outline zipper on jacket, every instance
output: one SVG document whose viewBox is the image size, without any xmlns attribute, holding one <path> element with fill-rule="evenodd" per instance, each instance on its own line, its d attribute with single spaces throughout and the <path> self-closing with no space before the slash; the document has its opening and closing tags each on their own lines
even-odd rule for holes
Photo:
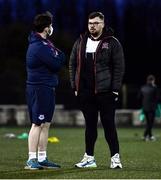
<svg viewBox="0 0 161 180">
<path fill-rule="evenodd" d="M 78 67 L 77 74 L 76 85 L 76 89 L 78 93 L 79 89 L 80 81 L 80 77 L 81 63 L 81 53 L 82 41 L 82 37 L 81 35 L 81 39 L 79 43 L 78 49 L 77 50 L 78 52 L 77 55 L 78 53 L 77 57 L 77 61 Z"/>
<path fill-rule="evenodd" d="M 95 78 L 94 76 L 95 80 L 95 94 L 97 94 L 96 81 L 96 57 L 99 49 L 102 43 L 105 39 L 108 39 L 108 37 L 106 37 L 101 40 L 100 41 L 96 49 L 94 61 L 94 70 Z M 111 36 L 110 35 L 110 37 L 111 37 Z"/>
<path fill-rule="evenodd" d="M 101 45 L 103 40 L 100 40 L 100 41 L 96 49 L 95 55 L 94 58 L 94 73 L 95 77 L 94 75 L 95 83 L 95 94 L 97 94 L 96 81 L 96 57 L 99 49 Z"/>
</svg>

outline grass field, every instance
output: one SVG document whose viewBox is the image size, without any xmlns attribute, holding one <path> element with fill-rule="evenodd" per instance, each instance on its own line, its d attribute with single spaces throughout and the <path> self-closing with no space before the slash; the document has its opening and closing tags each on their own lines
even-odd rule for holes
<svg viewBox="0 0 161 180">
<path fill-rule="evenodd" d="M 97 163 L 98 168 L 92 169 L 80 169 L 74 168 L 74 164 L 80 160 L 84 152 L 84 128 L 50 128 L 50 136 L 55 136 L 60 139 L 60 143 L 48 143 L 48 156 L 50 160 L 54 160 L 55 162 L 60 164 L 62 167 L 61 169 L 49 170 L 24 170 L 25 161 L 27 160 L 27 140 L 5 138 L 4 135 L 6 133 L 11 133 L 20 134 L 24 132 L 28 132 L 29 129 L 25 128 L 8 128 L 0 127 L 0 178 L 3 179 L 45 179 L 161 179 L 161 129 L 154 129 L 154 133 L 157 137 L 157 141 L 153 142 L 145 142 L 141 140 L 143 129 L 135 128 L 131 129 L 119 128 L 118 132 L 120 143 L 121 156 L 123 167 L 123 169 L 119 169 L 113 170 L 109 168 L 110 160 L 108 147 L 105 142 L 104 137 L 103 131 L 100 127 L 98 134 L 98 137 L 95 148 L 95 156 Z"/>
</svg>

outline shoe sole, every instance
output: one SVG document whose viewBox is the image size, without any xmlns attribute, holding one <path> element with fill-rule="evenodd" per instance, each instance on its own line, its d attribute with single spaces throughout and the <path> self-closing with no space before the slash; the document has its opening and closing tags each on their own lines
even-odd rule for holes
<svg viewBox="0 0 161 180">
<path fill-rule="evenodd" d="M 62 167 L 54 167 L 42 166 L 44 169 L 58 169 Z"/>
<path fill-rule="evenodd" d="M 45 168 L 41 167 L 43 168 L 32 168 L 28 166 L 25 166 L 24 169 L 29 170 L 43 170 Z"/>
<path fill-rule="evenodd" d="M 109 168 L 113 169 L 122 169 L 122 167 L 118 165 L 119 166 L 111 167 Z"/>
<path fill-rule="evenodd" d="M 97 165 L 93 166 L 79 166 L 75 165 L 76 168 L 97 168 Z"/>
</svg>

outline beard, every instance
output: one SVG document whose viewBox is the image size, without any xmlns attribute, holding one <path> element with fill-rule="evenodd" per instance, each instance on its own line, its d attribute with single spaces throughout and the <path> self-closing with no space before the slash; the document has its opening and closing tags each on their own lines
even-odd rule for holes
<svg viewBox="0 0 161 180">
<path fill-rule="evenodd" d="M 101 33 L 102 32 L 95 30 L 97 29 L 90 29 L 89 32 L 93 37 L 98 37 Z"/>
<path fill-rule="evenodd" d="M 94 37 L 96 37 L 100 34 L 98 32 L 94 32 L 92 33 L 91 31 L 90 34 Z"/>
</svg>

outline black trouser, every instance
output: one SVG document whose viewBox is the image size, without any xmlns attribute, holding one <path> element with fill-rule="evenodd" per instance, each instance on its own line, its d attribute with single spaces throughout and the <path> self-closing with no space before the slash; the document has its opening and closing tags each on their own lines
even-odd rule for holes
<svg viewBox="0 0 161 180">
<path fill-rule="evenodd" d="M 80 95 L 79 98 L 80 105 L 85 119 L 86 128 L 85 131 L 85 135 L 86 153 L 89 155 L 93 156 L 94 154 L 94 147 L 97 137 L 97 130 L 98 116 L 98 112 L 100 112 L 100 118 L 102 125 L 104 129 L 105 138 L 108 144 L 110 149 L 111 155 L 112 157 L 115 153 L 119 153 L 119 145 L 118 140 L 115 123 L 114 119 L 115 117 L 115 105 L 116 103 L 112 94 L 110 93 L 100 93 L 102 94 L 92 95 Z"/>
<path fill-rule="evenodd" d="M 155 111 L 149 111 L 151 112 L 148 111 L 144 111 L 144 112 L 146 119 L 146 128 L 144 133 L 144 137 L 148 136 L 151 137 L 152 135 L 152 130 L 154 122 L 155 116 Z"/>
</svg>

